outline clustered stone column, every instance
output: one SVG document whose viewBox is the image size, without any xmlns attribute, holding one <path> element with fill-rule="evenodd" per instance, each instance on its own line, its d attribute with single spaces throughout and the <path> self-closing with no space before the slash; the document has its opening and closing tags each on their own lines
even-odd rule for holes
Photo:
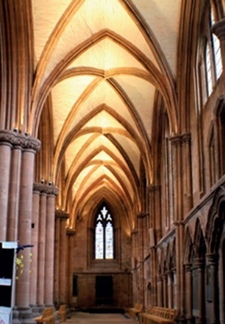
<svg viewBox="0 0 225 324">
<path fill-rule="evenodd" d="M 141 213 L 137 215 L 138 235 L 138 252 L 139 272 L 139 277 L 138 296 L 138 302 L 142 304 L 144 304 L 144 244 L 143 239 L 144 241 L 144 237 L 143 232 L 144 234 L 143 224 L 145 216 L 145 214 L 143 213 Z"/>
<path fill-rule="evenodd" d="M 163 288 L 163 305 L 164 307 L 168 307 L 168 288 L 167 275 L 165 272 L 162 276 Z"/>
<path fill-rule="evenodd" d="M 58 188 L 54 188 L 50 182 L 47 193 L 47 209 L 46 232 L 46 243 L 45 266 L 45 278 L 46 282 L 45 287 L 45 296 L 44 301 L 45 305 L 53 305 L 54 283 L 54 247 L 55 225 L 55 202 L 56 196 L 58 193 Z"/>
<path fill-rule="evenodd" d="M 158 186 L 153 185 L 148 188 L 148 192 L 149 218 L 149 229 L 148 227 L 149 235 L 149 242 L 150 254 L 151 276 L 151 305 L 157 305 L 157 293 L 158 289 L 156 277 L 157 277 L 156 264 L 156 242 L 160 239 L 161 233 L 160 224 L 161 212 L 160 203 L 159 205 L 160 187 Z"/>
<path fill-rule="evenodd" d="M 37 294 L 37 301 L 38 305 L 43 306 L 44 304 L 44 298 L 45 276 L 45 259 L 46 237 L 46 214 L 47 208 L 46 206 L 47 194 L 43 188 L 40 193 L 40 212 L 39 219 L 38 248 L 38 261 L 37 259 L 38 273 Z"/>
<path fill-rule="evenodd" d="M 9 197 L 8 214 L 7 235 L 7 240 L 10 241 L 15 241 L 17 240 L 18 232 L 18 224 L 19 204 L 20 182 L 21 169 L 21 165 L 22 147 L 18 145 L 14 145 L 12 148 L 11 159 L 11 172 L 9 188 Z"/>
<path fill-rule="evenodd" d="M 32 279 L 30 282 L 30 304 L 33 306 L 37 304 L 37 288 L 38 268 L 38 243 L 39 223 L 39 219 L 40 207 L 39 209 L 40 203 L 40 193 L 39 188 L 34 185 L 33 194 L 33 205 L 32 226 L 32 241 L 31 239 L 32 244 L 35 248 L 32 249 L 32 260 L 31 267 Z"/>
<path fill-rule="evenodd" d="M 58 193 L 58 188 L 52 185 L 52 183 L 46 184 L 44 180 L 42 183 L 35 183 L 33 186 L 33 207 L 32 230 L 32 243 L 34 246 L 33 248 L 32 259 L 30 293 L 30 297 L 33 305 L 44 306 L 53 305 L 53 283 L 54 261 L 54 251 L 55 207 L 55 199 Z"/>
<path fill-rule="evenodd" d="M 173 272 L 171 269 L 170 272 L 169 270 L 167 274 L 168 276 L 168 306 L 169 308 L 173 308 L 174 306 L 173 302 L 174 298 L 174 287 L 173 276 Z"/>
<path fill-rule="evenodd" d="M 132 286 L 134 288 L 135 288 L 132 292 L 133 300 L 132 302 L 133 304 L 137 302 L 138 298 L 137 285 L 137 264 L 136 264 L 138 252 L 137 249 L 137 234 L 138 234 L 137 230 L 132 230 L 131 235 L 131 241 L 132 249 L 131 247 L 132 253 L 132 264 L 131 266 L 133 275 L 132 276 L 132 281 L 133 279 Z"/>
<path fill-rule="evenodd" d="M 157 277 L 157 306 L 158 306 L 162 307 L 163 305 L 163 290 L 162 277 L 163 276 L 159 275 Z"/>
<path fill-rule="evenodd" d="M 186 317 L 187 323 L 192 323 L 193 316 L 192 313 L 192 265 L 191 263 L 187 263 L 183 266 L 185 266 L 185 291 L 186 309 Z"/>
<path fill-rule="evenodd" d="M 219 317 L 219 295 L 218 276 L 218 271 L 219 255 L 216 253 L 211 253 L 206 255 L 207 260 L 210 274 L 211 280 L 210 284 L 209 282 L 210 287 L 208 288 L 212 289 L 212 301 L 213 305 L 212 322 L 213 324 L 217 324 L 220 322 Z"/>
<path fill-rule="evenodd" d="M 214 24 L 212 28 L 212 32 L 218 37 L 220 41 L 221 55 L 222 59 L 223 71 L 225 71 L 225 19 L 222 19 Z"/>
<path fill-rule="evenodd" d="M 18 241 L 20 246 L 31 244 L 31 240 L 32 204 L 32 197 L 34 166 L 34 158 L 36 153 L 40 148 L 40 142 L 27 134 L 23 134 L 16 131 L 0 130 L 0 175 L 1 179 L 0 184 L 0 206 L 1 210 L 0 227 L 0 240 L 4 241 L 9 240 Z M 30 248 L 28 248 L 23 250 L 23 267 L 20 272 L 19 279 L 16 283 L 16 292 L 15 303 L 18 308 L 28 312 L 29 308 L 30 284 L 29 278 L 30 274 Z"/>
<path fill-rule="evenodd" d="M 185 208 L 180 202 L 184 201 L 183 196 L 185 189 L 183 184 L 184 178 L 187 179 L 187 171 L 184 166 L 184 161 L 186 157 L 184 153 L 183 140 L 183 135 L 179 135 L 171 138 L 172 150 L 172 156 L 174 168 L 173 167 L 173 171 L 174 193 L 173 191 L 174 217 L 175 232 L 176 242 L 176 272 L 177 286 L 176 288 L 179 293 L 176 296 L 177 317 L 181 320 L 184 316 L 184 280 L 183 257 L 183 249 L 184 241 L 183 243 L 184 233 L 183 216 Z M 184 158 L 182 158 L 182 154 L 184 154 Z"/>
<path fill-rule="evenodd" d="M 68 299 L 69 304 L 73 305 L 73 293 L 72 295 L 73 283 L 70 281 L 73 280 L 73 266 L 74 244 L 75 230 L 71 228 L 68 228 L 67 231 L 68 242 L 69 248 L 68 267 L 68 276 L 67 274 L 68 281 L 67 285 L 68 289 L 68 296 L 67 301 Z"/>
<path fill-rule="evenodd" d="M 55 301 L 60 304 L 67 303 L 68 293 L 67 277 L 68 261 L 67 236 L 66 222 L 69 217 L 69 214 L 62 210 L 56 210 L 55 233 L 56 231 L 55 240 L 55 253 L 56 257 L 55 262 L 55 270 L 54 287 L 54 291 Z"/>
<path fill-rule="evenodd" d="M 8 212 L 9 190 L 10 185 L 10 181 L 12 178 L 10 173 L 11 171 L 11 166 L 12 148 L 16 138 L 16 134 L 14 132 L 1 130 L 0 133 L 0 179 L 1 177 L 0 186 L 0 208 L 1 212 L 0 223 L 0 240 L 4 242 L 7 238 L 7 230 Z M 18 215 L 18 210 L 17 213 Z"/>
<path fill-rule="evenodd" d="M 204 271 L 205 267 L 204 260 L 203 258 L 196 258 L 194 261 L 196 268 L 197 266 L 198 272 L 198 276 L 199 288 L 198 292 L 199 308 L 199 313 L 196 323 L 199 324 L 205 323 L 205 280 Z"/>
</svg>

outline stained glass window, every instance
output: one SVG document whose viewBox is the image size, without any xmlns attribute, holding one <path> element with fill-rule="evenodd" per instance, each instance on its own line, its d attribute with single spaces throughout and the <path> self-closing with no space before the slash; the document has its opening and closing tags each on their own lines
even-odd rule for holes
<svg viewBox="0 0 225 324">
<path fill-rule="evenodd" d="M 102 206 L 96 218 L 95 227 L 95 259 L 113 259 L 114 257 L 114 237 L 113 220 L 111 215 L 108 210 L 106 206 Z"/>
</svg>

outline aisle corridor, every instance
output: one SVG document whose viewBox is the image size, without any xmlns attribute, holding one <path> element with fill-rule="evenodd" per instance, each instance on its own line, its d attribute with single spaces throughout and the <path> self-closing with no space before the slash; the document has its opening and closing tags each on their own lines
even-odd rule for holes
<svg viewBox="0 0 225 324">
<path fill-rule="evenodd" d="M 136 324 L 139 322 L 130 318 L 125 314 L 102 314 L 78 312 L 71 314 L 71 318 L 66 321 L 67 324 L 92 324 L 90 323 L 97 324 Z"/>
</svg>

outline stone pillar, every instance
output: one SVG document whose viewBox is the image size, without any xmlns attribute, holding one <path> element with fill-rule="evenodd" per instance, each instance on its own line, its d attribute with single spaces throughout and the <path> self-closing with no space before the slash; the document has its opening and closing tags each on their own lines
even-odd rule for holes
<svg viewBox="0 0 225 324">
<path fill-rule="evenodd" d="M 38 251 L 38 275 L 37 296 L 37 302 L 40 306 L 44 305 L 44 291 L 46 282 L 44 281 L 46 280 L 45 275 L 45 264 L 46 242 L 46 211 L 47 197 L 45 185 L 43 185 L 41 190 L 40 197 L 40 205 L 39 226 L 39 230 Z"/>
<path fill-rule="evenodd" d="M 161 213 L 160 190 L 160 186 L 153 185 L 148 188 L 149 192 L 149 197 L 150 213 L 149 211 L 150 217 L 150 227 L 155 229 L 155 238 L 157 243 L 161 238 L 162 234 L 161 229 Z"/>
<path fill-rule="evenodd" d="M 74 242 L 75 230 L 71 228 L 68 228 L 67 231 L 68 243 L 69 247 L 69 251 L 68 256 L 69 254 L 68 263 L 68 282 L 67 284 L 69 289 L 68 290 L 68 302 L 71 306 L 73 303 L 73 291 L 72 293 L 73 285 L 73 273 L 74 249 Z"/>
<path fill-rule="evenodd" d="M 139 270 L 139 277 L 138 298 L 138 302 L 144 305 L 144 246 L 143 227 L 143 222 L 145 215 L 146 214 L 141 213 L 137 215 L 138 233 L 138 252 Z"/>
<path fill-rule="evenodd" d="M 162 276 L 157 276 L 157 306 L 163 307 L 161 306 L 163 306 L 163 291 Z"/>
<path fill-rule="evenodd" d="M 196 321 L 196 324 L 200 324 L 205 323 L 205 282 L 204 271 L 205 267 L 204 260 L 201 258 L 196 258 L 195 260 L 195 264 L 198 270 L 199 286 L 198 296 L 199 302 L 199 315 Z"/>
<path fill-rule="evenodd" d="M 18 214 L 19 206 L 20 182 L 21 167 L 22 147 L 18 145 L 17 145 L 12 148 L 11 167 L 10 183 L 9 192 L 9 201 L 8 214 L 7 235 L 7 240 L 10 241 L 15 241 L 17 240 L 18 232 L 18 222 L 19 212 Z"/>
<path fill-rule="evenodd" d="M 32 253 L 31 273 L 30 282 L 30 304 L 32 305 L 36 305 L 37 303 L 37 292 L 38 272 L 38 249 L 39 219 L 39 215 L 40 195 L 40 191 L 38 185 L 39 184 L 34 184 L 33 191 L 33 205 L 32 226 L 32 235 L 31 242 L 34 247 L 33 246 Z"/>
<path fill-rule="evenodd" d="M 5 131 L 0 131 L 0 186 L 0 208 L 1 212 L 0 223 L 0 241 L 5 241 L 7 236 L 7 225 L 8 209 L 9 187 L 10 176 L 11 158 L 11 150 L 12 146 L 10 142 L 12 141 L 12 137 L 11 132 Z"/>
<path fill-rule="evenodd" d="M 65 250 L 65 261 L 66 259 L 65 266 L 65 283 L 66 281 L 64 293 L 65 295 L 65 303 L 68 304 L 69 302 L 69 292 L 71 288 L 71 282 L 69 287 L 68 283 L 70 278 L 69 277 L 69 238 L 67 234 L 67 227 L 66 229 L 66 233 Z"/>
<path fill-rule="evenodd" d="M 176 310 L 177 306 L 176 304 L 177 300 L 177 294 L 178 294 L 177 290 L 177 286 L 176 273 L 176 269 L 174 269 L 173 272 L 173 308 L 175 308 Z"/>
<path fill-rule="evenodd" d="M 163 274 L 162 278 L 163 288 L 163 307 L 166 307 L 167 309 L 168 305 L 168 288 L 167 284 L 168 286 L 167 279 L 167 274 Z"/>
<path fill-rule="evenodd" d="M 157 306 L 158 306 L 162 307 L 163 305 L 163 291 L 162 278 L 163 277 L 159 276 L 157 278 Z"/>
<path fill-rule="evenodd" d="M 177 288 L 176 297 L 177 317 L 182 321 L 184 317 L 184 282 L 183 259 L 183 248 L 184 226 L 182 221 L 183 217 L 184 205 L 183 207 L 184 199 L 183 195 L 184 189 L 184 179 L 186 179 L 186 175 L 185 175 L 187 171 L 184 167 L 183 163 L 182 148 L 183 136 L 176 136 L 172 138 L 171 137 L 172 151 L 173 177 L 174 189 L 173 193 L 174 215 L 174 219 L 176 242 L 176 279 L 177 283 L 176 290 Z"/>
<path fill-rule="evenodd" d="M 137 302 L 137 285 L 136 274 L 137 268 L 136 270 L 137 255 L 136 246 L 137 246 L 136 242 L 137 230 L 133 230 L 131 233 L 131 256 L 132 254 L 131 262 L 132 280 L 132 289 L 133 287 L 132 296 L 133 297 L 132 304 L 133 304 Z"/>
<path fill-rule="evenodd" d="M 222 59 L 223 71 L 225 71 L 225 19 L 222 19 L 214 24 L 212 28 L 212 32 L 218 37 L 220 41 L 221 53 Z"/>
<path fill-rule="evenodd" d="M 50 183 L 47 189 L 47 206 L 46 212 L 47 210 L 46 225 L 46 235 L 45 258 L 45 275 L 44 300 L 44 304 L 48 306 L 52 306 L 54 303 L 53 297 L 54 283 L 54 246 L 55 224 L 55 200 L 56 196 L 58 193 L 58 188 L 57 188 Z"/>
<path fill-rule="evenodd" d="M 34 167 L 34 159 L 36 151 L 40 148 L 40 142 L 37 140 L 25 135 L 26 136 L 22 136 L 22 141 L 23 147 L 21 169 L 21 179 L 20 194 L 19 211 L 18 234 L 19 245 L 31 245 L 32 204 L 33 187 Z M 24 268 L 17 281 L 16 290 L 16 305 L 20 308 L 29 308 L 30 286 L 30 258 L 31 248 L 26 248 L 22 251 L 23 257 Z"/>
<path fill-rule="evenodd" d="M 60 218 L 58 213 L 56 211 L 55 220 L 55 254 L 54 273 L 54 300 L 58 305 L 59 303 L 59 284 L 60 280 L 59 276 L 60 260 Z"/>
<path fill-rule="evenodd" d="M 173 289 L 173 273 L 174 272 L 170 271 L 167 273 L 168 283 L 168 308 L 172 308 L 174 307 L 173 304 L 173 292 L 174 294 Z"/>
<path fill-rule="evenodd" d="M 211 323 L 215 324 L 219 324 L 220 323 L 219 314 L 219 295 L 218 276 L 218 269 L 219 255 L 217 254 L 207 254 L 206 256 L 208 264 L 208 269 L 210 278 L 208 283 L 209 289 L 212 289 L 212 297 L 213 309 L 212 318 L 210 322 Z"/>
<path fill-rule="evenodd" d="M 151 247 L 150 252 L 150 258 L 151 276 L 151 304 L 152 306 L 156 306 L 157 304 L 157 285 L 156 276 L 157 278 L 156 271 L 156 251 L 155 247 Z"/>
<path fill-rule="evenodd" d="M 186 317 L 187 323 L 191 324 L 193 322 L 192 307 L 192 265 L 191 263 L 187 263 L 186 265 L 185 263 L 185 291 L 186 309 Z"/>
<path fill-rule="evenodd" d="M 143 221 L 143 245 L 144 243 L 143 247 L 144 251 L 143 250 L 144 259 L 149 253 L 149 246 L 148 242 L 149 244 L 148 235 L 148 214 L 146 213 L 144 218 Z"/>
<path fill-rule="evenodd" d="M 183 197 L 184 195 L 183 208 L 183 215 L 187 215 L 187 214 L 191 209 L 193 207 L 192 186 L 192 174 L 191 165 L 192 167 L 191 158 L 191 134 L 183 134 L 182 137 L 182 143 L 183 163 L 183 168 L 185 171 L 183 175 L 183 186 L 184 190 Z"/>
<path fill-rule="evenodd" d="M 59 263 L 59 300 L 60 304 L 62 304 L 66 303 L 67 299 L 67 286 L 66 288 L 67 282 L 67 272 L 66 274 L 68 258 L 67 257 L 67 253 L 68 251 L 66 250 L 67 246 L 66 224 L 66 222 L 69 217 L 68 213 L 65 213 L 67 212 L 61 210 L 57 210 L 56 215 L 57 213 L 57 217 L 60 217 L 60 239 L 59 254 L 60 258 Z"/>
</svg>

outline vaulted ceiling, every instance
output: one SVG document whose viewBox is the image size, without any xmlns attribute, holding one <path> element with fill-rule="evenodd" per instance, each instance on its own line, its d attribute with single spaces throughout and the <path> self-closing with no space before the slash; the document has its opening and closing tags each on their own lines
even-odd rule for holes
<svg viewBox="0 0 225 324">
<path fill-rule="evenodd" d="M 147 184 L 151 184 L 152 160 L 152 130 L 154 125 L 153 112 L 156 94 L 160 93 L 164 101 L 169 116 L 171 128 L 176 130 L 176 107 L 175 84 L 177 69 L 177 53 L 182 0 L 49 0 L 33 0 L 32 6 L 33 14 L 35 61 L 36 72 L 33 96 L 33 111 L 38 111 L 38 107 L 42 107 L 50 93 L 52 111 L 54 150 L 52 169 L 53 180 L 60 186 L 59 178 L 63 162 L 65 178 L 61 202 L 62 207 L 77 215 L 91 200 L 97 201 L 104 198 L 124 205 L 127 211 L 132 211 L 134 207 L 137 212 L 141 210 L 140 193 L 141 165 L 145 168 Z"/>
</svg>

